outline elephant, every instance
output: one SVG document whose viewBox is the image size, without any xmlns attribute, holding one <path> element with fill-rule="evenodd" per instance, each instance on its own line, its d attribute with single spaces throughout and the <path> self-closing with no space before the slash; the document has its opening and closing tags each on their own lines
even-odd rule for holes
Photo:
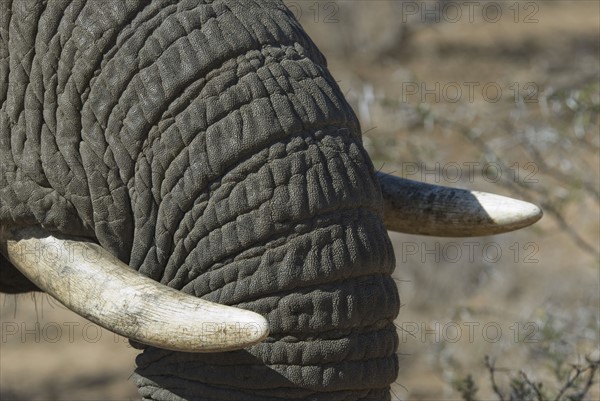
<svg viewBox="0 0 600 401">
<path fill-rule="evenodd" d="M 497 233 L 525 227 L 541 218 L 541 210 L 532 204 L 503 197 L 418 183 L 377 172 L 362 144 L 360 123 L 327 68 L 327 60 L 280 0 L 142 0 L 122 1 L 10 0 L 1 2 L 0 95 L 0 263 L 0 291 L 11 293 L 46 291 L 79 314 L 129 338 L 140 351 L 133 379 L 143 400 L 390 400 L 390 385 L 398 378 L 398 339 L 394 323 L 401 303 L 392 275 L 396 262 L 387 229 L 418 234 L 459 236 Z M 39 246 L 69 249 L 79 245 L 86 250 L 43 262 Z M 90 259 L 88 251 L 101 255 Z"/>
</svg>

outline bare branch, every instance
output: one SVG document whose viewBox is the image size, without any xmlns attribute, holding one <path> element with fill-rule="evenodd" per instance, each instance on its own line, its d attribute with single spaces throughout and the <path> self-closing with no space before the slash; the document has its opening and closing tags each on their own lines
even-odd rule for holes
<svg viewBox="0 0 600 401">
<path fill-rule="evenodd" d="M 487 368 L 490 374 L 490 378 L 492 386 L 494 393 L 498 396 L 500 401 L 505 401 L 504 397 L 496 382 L 495 377 L 495 372 L 496 370 L 495 365 L 495 361 L 491 360 L 491 358 L 487 355 L 486 355 L 484 360 L 486 368 Z"/>
</svg>

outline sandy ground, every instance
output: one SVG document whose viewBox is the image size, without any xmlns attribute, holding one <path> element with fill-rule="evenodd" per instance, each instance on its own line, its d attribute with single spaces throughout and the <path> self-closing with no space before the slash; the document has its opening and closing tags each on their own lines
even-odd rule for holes
<svg viewBox="0 0 600 401">
<path fill-rule="evenodd" d="M 391 234 L 397 257 L 397 279 L 403 304 L 399 320 L 401 374 L 393 387 L 394 399 L 427 400 L 459 399 L 451 382 L 471 373 L 480 388 L 479 399 L 493 399 L 482 360 L 486 354 L 496 358 L 499 367 L 522 370 L 551 387 L 557 382 L 555 371 L 599 352 L 599 232 L 598 183 L 599 159 L 598 114 L 600 99 L 598 83 L 599 3 L 595 1 L 481 2 L 483 8 L 470 11 L 458 1 L 440 11 L 438 24 L 431 14 L 422 15 L 421 3 L 378 1 L 330 2 L 288 1 L 328 60 L 331 70 L 362 121 L 366 145 L 378 168 L 411 178 L 516 196 L 545 206 L 546 216 L 535 226 L 516 233 L 473 239 L 447 239 Z M 135 386 L 129 381 L 137 352 L 123 339 L 76 316 L 45 295 L 0 296 L 0 400 L 126 400 L 136 398 Z M 504 163 L 490 165 L 505 174 L 502 180 L 483 168 L 499 160 Z M 595 386 L 590 399 L 600 399 L 600 389 Z M 509 375 L 498 377 L 504 387 Z M 468 166 L 477 166 L 470 176 Z M 475 89 L 469 99 L 469 85 Z"/>
</svg>

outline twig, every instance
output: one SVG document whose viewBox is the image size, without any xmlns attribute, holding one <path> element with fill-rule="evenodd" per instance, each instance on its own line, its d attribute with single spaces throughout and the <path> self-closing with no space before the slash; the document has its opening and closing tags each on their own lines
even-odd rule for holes
<svg viewBox="0 0 600 401">
<path fill-rule="evenodd" d="M 559 401 L 563 395 L 569 388 L 573 387 L 575 382 L 581 374 L 582 373 L 582 369 L 578 366 L 573 365 L 573 368 L 575 372 L 575 373 L 563 386 L 560 390 L 556 397 L 554 401 Z"/>
<path fill-rule="evenodd" d="M 495 370 L 496 372 L 495 364 L 488 355 L 486 355 L 484 361 L 485 361 L 485 365 L 488 370 L 490 373 L 490 379 L 494 393 L 499 397 L 500 401 L 505 401 L 504 397 L 497 384 L 495 380 Z"/>
<path fill-rule="evenodd" d="M 588 365 L 583 368 L 580 366 L 573 366 L 575 371 L 575 375 L 562 387 L 554 401 L 559 401 L 563 394 L 570 388 L 574 387 L 574 383 L 581 374 L 589 370 L 589 375 L 585 385 L 572 399 L 578 400 L 582 400 L 583 398 L 589 391 L 594 382 L 594 378 L 597 370 L 600 365 L 600 360 L 596 361 L 592 361 L 588 360 Z"/>
<path fill-rule="evenodd" d="M 586 395 L 591 387 L 594 383 L 594 378 L 598 369 L 600 366 L 600 360 L 594 361 L 587 361 L 591 364 L 587 367 L 590 371 L 588 379 L 585 386 L 576 396 L 582 398 Z"/>
<path fill-rule="evenodd" d="M 521 370 L 519 373 L 527 385 L 529 386 L 535 391 L 538 401 L 546 401 L 541 393 L 538 385 L 532 382 L 531 382 L 529 378 L 525 372 Z"/>
</svg>

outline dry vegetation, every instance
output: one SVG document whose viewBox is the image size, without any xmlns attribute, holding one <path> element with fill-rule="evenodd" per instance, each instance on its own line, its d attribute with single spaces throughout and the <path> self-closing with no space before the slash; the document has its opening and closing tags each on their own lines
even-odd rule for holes
<svg viewBox="0 0 600 401">
<path fill-rule="evenodd" d="M 441 1 L 441 14 L 419 15 L 424 3 L 393 1 L 288 1 L 328 60 L 333 73 L 361 120 L 367 147 L 378 169 L 419 180 L 506 194 L 542 205 L 546 215 L 537 225 L 519 232 L 483 238 L 444 239 L 392 234 L 397 256 L 397 279 L 403 304 L 399 321 L 401 374 L 392 390 L 398 399 L 423 400 L 456 400 L 476 386 L 478 400 L 490 400 L 509 395 L 517 378 L 544 383 L 544 391 L 555 396 L 573 375 L 571 366 L 599 359 L 599 228 L 600 71 L 599 56 L 600 4 L 596 1 L 480 2 L 471 15 L 463 2 Z M 1 298 L 2 341 L 0 345 L 0 395 L 1 399 L 111 400 L 135 398 L 137 392 L 127 379 L 133 369 L 135 351 L 104 330 L 98 343 L 90 341 L 98 334 L 86 322 L 37 294 L 36 303 L 28 296 Z M 598 383 L 591 384 L 586 400 L 600 399 Z M 22 329 L 33 329 L 36 321 L 41 325 L 40 341 Z M 62 337 L 53 343 L 55 326 L 60 325 Z M 496 375 L 493 387 L 489 369 L 492 359 Z M 69 342 L 69 322 L 73 322 L 73 343 Z M 455 5 L 461 7 L 462 17 L 456 20 Z M 494 21 L 497 5 L 503 16 Z M 6 335 L 16 326 L 19 334 Z"/>
</svg>

